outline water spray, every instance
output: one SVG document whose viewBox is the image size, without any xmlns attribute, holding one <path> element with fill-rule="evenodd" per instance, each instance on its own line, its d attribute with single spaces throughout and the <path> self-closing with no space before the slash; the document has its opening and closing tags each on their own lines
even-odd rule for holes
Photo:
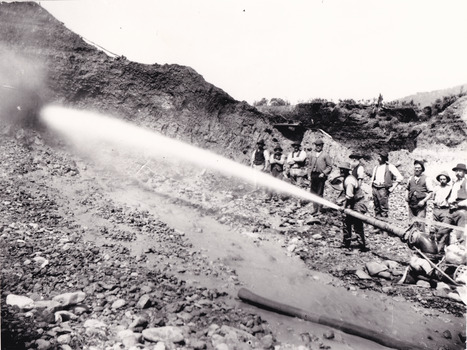
<svg viewBox="0 0 467 350">
<path fill-rule="evenodd" d="M 149 129 L 143 128 L 122 120 L 93 112 L 79 110 L 57 106 L 46 106 L 41 113 L 41 118 L 48 128 L 56 132 L 76 146 L 83 146 L 93 143 L 100 143 L 104 147 L 123 147 L 128 150 L 139 154 L 143 153 L 148 156 L 155 159 L 166 159 L 180 160 L 204 168 L 208 168 L 230 176 L 234 176 L 247 182 L 273 190 L 277 192 L 291 195 L 338 210 L 338 206 L 331 202 L 298 187 L 278 179 L 268 174 L 263 173 L 209 151 L 191 145 L 182 141 L 169 138 Z"/>
</svg>

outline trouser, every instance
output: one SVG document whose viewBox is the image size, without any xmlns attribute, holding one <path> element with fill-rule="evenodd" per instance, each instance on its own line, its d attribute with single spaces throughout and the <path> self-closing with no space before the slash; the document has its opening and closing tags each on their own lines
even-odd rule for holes
<svg viewBox="0 0 467 350">
<path fill-rule="evenodd" d="M 467 215 L 467 210 L 463 209 L 456 209 L 458 210 L 450 211 L 448 218 L 448 223 L 452 225 L 457 226 L 464 228 L 466 227 Z M 449 240 L 449 244 L 453 244 L 457 242 L 461 242 L 465 241 L 465 235 L 464 231 L 456 230 L 451 230 Z"/>
<path fill-rule="evenodd" d="M 386 218 L 388 217 L 389 205 L 389 192 L 388 188 L 384 187 L 373 187 L 373 197 L 375 216 L 377 218 Z"/>
<path fill-rule="evenodd" d="M 409 206 L 408 208 L 408 212 L 409 222 L 413 222 L 415 217 L 423 219 L 427 218 L 426 217 L 426 204 L 425 206 L 421 208 L 417 207 L 413 207 Z M 413 224 L 422 232 L 425 232 L 425 223 L 423 222 L 418 222 L 418 221 Z"/>
<path fill-rule="evenodd" d="M 360 237 L 361 245 L 364 249 L 366 246 L 364 231 L 364 226 L 362 221 L 350 215 L 345 214 L 344 218 L 343 227 L 343 243 L 346 247 L 350 247 L 352 236 L 352 227 L 357 235 Z M 363 214 L 366 213 L 367 209 L 362 199 L 357 202 L 350 205 L 350 209 L 354 210 Z"/>
<path fill-rule="evenodd" d="M 311 180 L 310 192 L 320 197 L 323 197 L 326 178 L 327 177 L 319 177 L 320 173 L 314 172 L 312 172 L 310 182 Z M 314 203 L 313 208 L 313 212 L 317 212 L 321 211 L 322 205 L 320 204 Z"/>
<path fill-rule="evenodd" d="M 439 251 L 442 251 L 445 246 L 449 245 L 449 237 L 450 229 L 441 226 L 437 226 L 436 231 L 435 238 L 438 245 Z M 450 221 L 449 218 L 449 208 L 438 208 L 434 207 L 433 210 L 433 220 L 436 222 L 447 223 L 448 225 Z"/>
</svg>

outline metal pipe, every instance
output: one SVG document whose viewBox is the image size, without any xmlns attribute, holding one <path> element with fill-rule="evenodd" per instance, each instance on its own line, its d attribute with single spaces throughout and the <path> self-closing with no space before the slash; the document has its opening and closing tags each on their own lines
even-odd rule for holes
<svg viewBox="0 0 467 350">
<path fill-rule="evenodd" d="M 391 226 L 390 224 L 381 220 L 379 220 L 375 218 L 367 216 L 363 214 L 350 209 L 342 209 L 342 211 L 346 214 L 356 218 L 366 223 L 383 230 L 391 233 L 397 236 L 402 239 L 402 238 L 406 232 L 406 230 L 401 228 Z"/>
</svg>

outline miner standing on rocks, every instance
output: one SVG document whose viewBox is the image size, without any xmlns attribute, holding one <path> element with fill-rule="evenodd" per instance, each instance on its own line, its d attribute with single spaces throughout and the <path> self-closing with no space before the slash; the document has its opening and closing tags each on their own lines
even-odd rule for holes
<svg viewBox="0 0 467 350">
<path fill-rule="evenodd" d="M 452 188 L 449 183 L 450 183 L 451 179 L 447 172 L 443 171 L 436 178 L 439 184 L 440 185 L 435 186 L 433 192 L 433 220 L 436 222 L 449 223 L 449 206 L 448 199 L 451 193 Z M 439 247 L 440 251 L 442 251 L 446 245 L 449 245 L 449 229 L 441 226 L 436 229 L 436 241 Z"/>
<path fill-rule="evenodd" d="M 352 161 L 352 165 L 353 167 L 352 171 L 352 175 L 357 179 L 360 187 L 362 186 L 363 181 L 365 177 L 365 170 L 363 164 L 364 156 L 361 154 L 356 153 L 352 153 L 349 157 Z"/>
<path fill-rule="evenodd" d="M 466 164 L 460 163 L 452 169 L 456 175 L 456 179 L 453 184 L 451 194 L 448 201 L 450 207 L 449 224 L 465 228 L 466 224 L 467 210 L 467 180 L 465 176 L 467 172 Z M 461 243 L 465 240 L 465 234 L 461 231 L 453 231 L 450 236 L 450 244 Z"/>
<path fill-rule="evenodd" d="M 379 155 L 378 164 L 373 170 L 371 181 L 374 205 L 375 217 L 383 220 L 388 217 L 389 205 L 389 196 L 403 179 L 402 176 L 396 167 L 388 162 L 388 153 L 383 151 Z"/>
<path fill-rule="evenodd" d="M 425 167 L 423 162 L 419 160 L 414 160 L 414 175 L 409 178 L 405 199 L 408 204 L 408 213 L 409 221 L 413 222 L 415 217 L 425 219 L 426 217 L 426 209 L 428 200 L 432 197 L 432 192 L 433 192 L 431 180 L 424 174 L 425 170 Z M 415 224 L 423 233 L 425 230 L 425 224 L 422 222 L 416 222 Z"/>
<path fill-rule="evenodd" d="M 310 192 L 319 196 L 323 198 L 325 181 L 326 181 L 332 169 L 332 164 L 330 156 L 327 152 L 323 151 L 323 147 L 324 143 L 322 139 L 318 139 L 314 142 L 315 150 L 311 152 L 309 159 L 310 169 L 309 168 L 310 176 Z M 313 210 L 311 214 L 315 214 L 321 211 L 322 205 L 314 203 Z"/>
<path fill-rule="evenodd" d="M 270 157 L 269 152 L 266 148 L 265 150 L 265 144 L 264 140 L 260 140 L 257 142 L 257 146 L 255 150 L 253 151 L 251 159 L 251 164 L 252 168 L 265 172 L 268 168 L 269 162 Z"/>
<path fill-rule="evenodd" d="M 289 153 L 287 159 L 287 163 L 290 167 L 289 171 L 289 175 L 292 183 L 297 185 L 301 187 L 305 187 L 305 179 L 307 175 L 306 170 L 306 163 L 307 155 L 305 151 L 301 150 L 301 146 L 300 142 L 292 142 L 293 151 Z"/>
<path fill-rule="evenodd" d="M 344 163 L 339 166 L 341 176 L 344 178 L 343 183 L 343 189 L 338 198 L 338 204 L 346 208 L 348 208 L 363 214 L 367 213 L 367 208 L 364 202 L 364 195 L 355 176 L 351 174 L 352 169 L 349 163 Z M 352 239 L 352 227 L 354 228 L 355 232 L 359 237 L 361 242 L 360 247 L 361 251 L 369 251 L 365 243 L 364 228 L 362 221 L 350 215 L 346 214 L 345 213 L 343 225 L 343 247 L 350 248 Z"/>
</svg>

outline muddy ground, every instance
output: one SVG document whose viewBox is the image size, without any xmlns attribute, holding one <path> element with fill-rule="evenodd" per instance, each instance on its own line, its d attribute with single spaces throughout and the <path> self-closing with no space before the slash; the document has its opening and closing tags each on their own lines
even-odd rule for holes
<svg viewBox="0 0 467 350">
<path fill-rule="evenodd" d="M 3 128 L 0 144 L 1 165 L 0 232 L 2 251 L 2 348 L 7 349 L 132 349 L 211 348 L 222 349 L 269 348 L 348 349 L 385 349 L 382 345 L 323 326 L 265 311 L 242 302 L 236 297 L 241 286 L 268 298 L 380 332 L 425 349 L 463 349 L 465 339 L 464 305 L 452 298 L 453 289 L 432 289 L 425 285 L 396 285 L 412 253 L 398 238 L 368 233 L 370 252 L 341 250 L 340 215 L 330 210 L 315 221 L 309 214 L 310 205 L 291 198 L 268 199 L 269 194 L 248 184 L 205 170 L 133 157 L 116 150 L 99 150 L 99 158 L 76 153 L 61 143 L 35 132 Z M 392 274 L 387 278 L 360 279 L 356 274 L 368 262 L 393 261 Z M 35 304 L 22 309 L 6 304 L 6 298 L 11 294 L 29 297 Z M 67 292 L 84 293 L 85 298 L 58 305 L 48 301 Z M 403 222 L 405 210 L 396 204 L 402 190 L 391 202 L 393 219 Z M 337 194 L 330 188 L 326 188 L 326 197 L 333 198 Z"/>
</svg>

